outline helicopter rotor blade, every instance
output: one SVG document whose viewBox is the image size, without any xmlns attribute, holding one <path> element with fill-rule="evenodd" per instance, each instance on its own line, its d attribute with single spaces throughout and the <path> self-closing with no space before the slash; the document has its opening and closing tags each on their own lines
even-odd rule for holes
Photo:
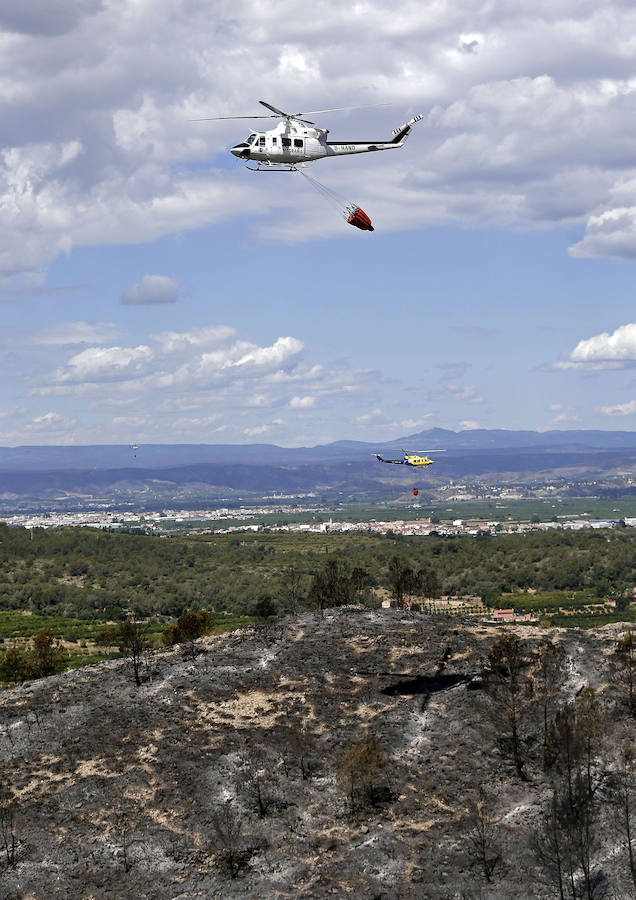
<svg viewBox="0 0 636 900">
<path fill-rule="evenodd" d="M 391 106 L 392 104 L 388 103 L 380 103 L 376 104 L 361 106 L 350 106 L 326 109 L 318 110 L 312 110 L 297 114 L 299 115 L 314 114 L 318 114 L 337 111 L 356 110 Z"/>
<path fill-rule="evenodd" d="M 392 105 L 388 103 L 375 104 L 364 106 L 349 106 L 295 113 L 291 114 L 282 111 L 265 101 L 259 99 L 259 103 L 273 112 L 269 115 L 233 116 L 207 117 L 187 120 L 191 122 L 218 121 L 223 120 L 247 120 L 273 118 L 296 119 L 310 125 L 315 125 L 315 123 L 300 117 L 310 114 L 317 114 L 340 111 L 363 109 L 382 107 Z"/>
<path fill-rule="evenodd" d="M 249 120 L 254 119 L 277 118 L 279 116 L 271 115 L 255 115 L 251 116 L 233 116 L 211 117 L 187 120 L 193 122 L 214 121 L 235 119 L 244 119 Z"/>
<path fill-rule="evenodd" d="M 294 116 L 292 114 L 288 114 L 278 109 L 272 105 L 262 100 L 257 101 L 266 108 L 270 109 L 274 114 L 275 112 L 277 116 L 285 118 L 290 118 Z"/>
</svg>

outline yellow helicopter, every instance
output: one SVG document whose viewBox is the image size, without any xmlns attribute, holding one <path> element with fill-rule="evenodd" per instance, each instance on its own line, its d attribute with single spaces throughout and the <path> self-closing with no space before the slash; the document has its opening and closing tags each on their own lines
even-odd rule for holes
<svg viewBox="0 0 636 900">
<path fill-rule="evenodd" d="M 434 460 L 429 458 L 425 453 L 432 452 L 437 453 L 446 452 L 446 450 L 441 450 L 421 451 L 425 455 L 415 454 L 410 454 L 407 450 L 401 449 L 404 455 L 403 459 L 386 459 L 377 453 L 373 454 L 378 461 L 389 464 L 404 465 L 412 467 L 424 467 L 433 464 Z"/>
</svg>

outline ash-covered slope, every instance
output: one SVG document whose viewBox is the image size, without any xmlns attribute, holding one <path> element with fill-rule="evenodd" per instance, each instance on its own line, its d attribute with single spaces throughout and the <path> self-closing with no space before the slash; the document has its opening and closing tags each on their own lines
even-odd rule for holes
<svg viewBox="0 0 636 900">
<path fill-rule="evenodd" d="M 472 680 L 499 631 L 484 625 L 402 613 L 347 608 L 327 613 L 324 621 L 309 613 L 281 624 L 206 639 L 196 659 L 185 658 L 183 648 L 156 652 L 145 672 L 153 677 L 136 689 L 125 661 L 108 662 L 1 692 L 0 749 L 4 783 L 16 798 L 17 865 L 0 869 L 0 895 L 8 897 L 190 898 L 303 897 L 478 898 L 485 878 L 470 849 L 471 804 L 483 784 L 491 797 L 494 834 L 503 858 L 487 888 L 489 899 L 549 897 L 529 841 L 551 791 L 537 761 L 538 709 L 530 714 L 524 726 L 529 756 L 526 783 L 518 778 L 498 734 L 489 697 Z M 596 689 L 608 716 L 598 776 L 612 766 L 629 724 L 607 687 L 607 665 L 619 628 L 610 626 L 597 632 L 570 631 L 552 632 L 568 651 L 568 678 L 561 699 L 572 698 L 588 681 Z M 347 743 L 372 736 L 376 736 L 388 764 L 377 777 L 376 805 L 351 815 L 335 774 Z M 627 889 L 625 857 L 613 830 L 606 828 L 596 853 L 595 866 L 617 893 Z M 531 627 L 518 630 L 526 648 L 534 648 L 545 634 Z M 415 685 L 402 682 L 437 674 L 449 677 Z M 408 693 L 426 687 L 427 694 Z"/>
</svg>

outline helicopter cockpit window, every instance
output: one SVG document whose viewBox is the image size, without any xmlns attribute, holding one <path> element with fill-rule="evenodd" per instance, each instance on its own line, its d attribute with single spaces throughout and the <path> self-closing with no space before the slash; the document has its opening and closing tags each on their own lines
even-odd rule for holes
<svg viewBox="0 0 636 900">
<path fill-rule="evenodd" d="M 302 139 L 294 139 L 294 147 L 301 148 L 303 147 L 303 143 Z"/>
<path fill-rule="evenodd" d="M 282 146 L 285 147 L 290 147 L 292 142 L 290 138 L 283 137 L 281 138 Z"/>
<path fill-rule="evenodd" d="M 257 136 L 256 134 L 251 134 L 247 140 L 247 143 L 251 145 L 255 140 Z"/>
<path fill-rule="evenodd" d="M 264 146 L 265 144 L 265 136 L 263 135 L 262 134 L 259 138 L 259 146 Z"/>
</svg>

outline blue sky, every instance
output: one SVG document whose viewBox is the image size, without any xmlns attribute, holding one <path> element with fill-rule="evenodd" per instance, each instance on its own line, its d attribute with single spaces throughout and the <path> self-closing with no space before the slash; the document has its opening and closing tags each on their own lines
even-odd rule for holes
<svg viewBox="0 0 636 900">
<path fill-rule="evenodd" d="M 382 2 L 348 9 L 325 1 L 300 18 L 286 4 L 220 3 L 211 25 L 209 5 L 195 0 L 41 2 L 30 11 L 1 11 L 4 144 L 0 156 L 0 308 L 2 312 L 0 444 L 189 442 L 311 444 L 344 438 L 379 441 L 428 428 L 636 428 L 636 327 L 632 304 L 636 238 L 636 63 L 631 42 L 636 15 L 627 4 L 539 3 L 531 13 L 510 2 L 420 5 L 400 2 L 391 17 Z M 311 174 L 367 210 L 377 228 L 372 235 L 349 227 L 298 175 L 254 175 L 224 151 L 248 131 L 244 122 L 192 124 L 191 117 L 257 112 L 259 97 L 293 108 L 388 102 L 391 106 L 320 117 L 333 138 L 380 138 L 418 111 L 424 114 L 402 151 L 318 162 Z M 254 79 L 243 77 L 256 60 Z"/>
</svg>

